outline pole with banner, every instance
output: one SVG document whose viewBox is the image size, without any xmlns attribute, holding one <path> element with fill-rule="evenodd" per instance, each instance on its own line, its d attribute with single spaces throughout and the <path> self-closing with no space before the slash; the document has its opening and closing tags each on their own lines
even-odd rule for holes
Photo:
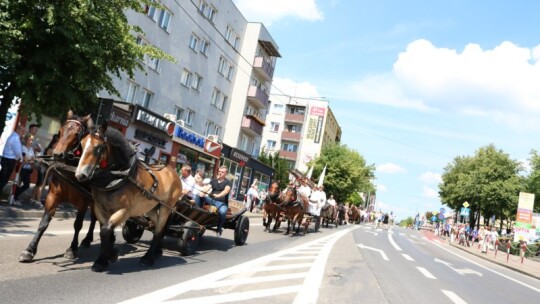
<svg viewBox="0 0 540 304">
<path fill-rule="evenodd" d="M 533 210 L 534 204 L 535 194 L 530 193 L 520 192 L 519 197 L 518 206 L 515 225 L 514 230 L 514 242 L 522 241 L 526 243 L 529 239 L 530 235 L 530 230 L 532 226 L 533 218 Z"/>
</svg>

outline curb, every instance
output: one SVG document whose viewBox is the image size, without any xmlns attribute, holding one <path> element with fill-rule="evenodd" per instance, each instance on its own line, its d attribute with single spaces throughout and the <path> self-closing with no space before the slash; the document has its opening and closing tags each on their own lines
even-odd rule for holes
<svg viewBox="0 0 540 304">
<path fill-rule="evenodd" d="M 470 254 L 483 259 L 487 261 L 489 261 L 504 267 L 523 274 L 540 280 L 540 276 L 527 272 L 525 270 L 518 268 L 512 266 L 506 263 L 503 263 L 497 260 L 488 258 L 483 255 L 480 255 L 454 244 L 450 244 L 451 246 L 459 249 Z M 531 262 L 535 263 L 535 261 L 531 261 Z M 527 261 L 530 261 L 528 258 Z"/>
<path fill-rule="evenodd" d="M 9 206 L 0 206 L 0 218 L 41 218 L 44 213 L 44 209 L 34 209 L 26 210 L 22 208 L 13 207 Z M 60 218 L 67 219 L 76 217 L 77 211 L 75 210 L 57 210 L 55 213 L 54 218 Z"/>
</svg>

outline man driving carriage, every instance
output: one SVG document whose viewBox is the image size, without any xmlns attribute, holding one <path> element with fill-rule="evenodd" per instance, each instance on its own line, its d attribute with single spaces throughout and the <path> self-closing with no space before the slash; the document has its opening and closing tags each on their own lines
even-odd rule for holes
<svg viewBox="0 0 540 304">
<path fill-rule="evenodd" d="M 203 198 L 205 202 L 216 207 L 218 211 L 219 217 L 217 228 L 217 235 L 221 237 L 222 231 L 222 227 L 226 220 L 226 216 L 228 208 L 228 201 L 229 193 L 231 189 L 231 182 L 227 178 L 228 168 L 225 166 L 221 166 L 218 171 L 217 179 L 212 179 L 210 183 L 212 190 L 212 192 Z M 198 205 L 202 208 L 202 202 L 196 199 Z"/>
</svg>

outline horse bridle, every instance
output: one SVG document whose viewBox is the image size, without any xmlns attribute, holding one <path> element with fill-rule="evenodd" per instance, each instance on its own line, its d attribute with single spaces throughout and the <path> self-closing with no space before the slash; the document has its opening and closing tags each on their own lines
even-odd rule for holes
<svg viewBox="0 0 540 304">
<path fill-rule="evenodd" d="M 92 133 L 93 136 L 96 136 L 102 140 L 103 140 L 103 143 L 98 144 L 93 148 L 92 153 L 96 159 L 96 160 L 92 165 L 91 169 L 90 174 L 88 177 L 89 180 L 91 180 L 97 172 L 96 168 L 99 164 L 99 169 L 105 169 L 108 165 L 107 163 L 102 160 L 103 155 L 106 150 L 106 145 L 107 137 L 105 136 L 101 136 L 97 130 L 94 130 Z M 81 145 L 81 143 L 79 140 L 79 145 Z"/>
<path fill-rule="evenodd" d="M 77 145 L 74 146 L 74 148 L 65 153 L 66 159 L 69 160 L 74 160 L 81 157 L 82 151 L 81 141 L 84 136 L 87 132 L 86 128 L 85 127 L 80 121 L 72 119 L 69 119 L 65 122 L 64 127 L 67 123 L 71 122 L 76 123 L 76 124 L 79 128 L 78 132 L 77 133 Z"/>
</svg>

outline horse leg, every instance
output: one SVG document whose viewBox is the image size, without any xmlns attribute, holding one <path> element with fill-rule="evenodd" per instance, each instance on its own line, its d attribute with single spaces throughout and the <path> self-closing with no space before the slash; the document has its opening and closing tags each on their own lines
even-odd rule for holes
<svg viewBox="0 0 540 304">
<path fill-rule="evenodd" d="M 64 256 L 65 258 L 74 260 L 76 257 L 78 246 L 78 236 L 83 224 L 84 217 L 86 212 L 86 210 L 82 208 L 79 208 L 78 212 L 77 210 L 77 215 L 73 225 L 74 229 L 74 234 L 70 247 L 65 251 Z"/>
<path fill-rule="evenodd" d="M 115 261 L 114 242 L 114 238 L 113 234 L 114 232 L 114 228 L 109 221 L 101 226 L 100 233 L 101 246 L 100 247 L 100 253 L 97 260 L 94 263 L 91 268 L 92 271 L 97 272 L 103 272 L 108 266 L 110 261 Z"/>
<path fill-rule="evenodd" d="M 159 210 L 159 215 L 158 215 L 153 238 L 151 242 L 150 247 L 144 256 L 140 260 L 139 264 L 143 266 L 151 266 L 154 264 L 155 258 L 162 255 L 162 251 L 161 242 L 164 235 L 165 225 L 171 212 L 167 207 L 161 206 Z M 173 206 L 174 204 L 168 204 Z"/>
<path fill-rule="evenodd" d="M 80 246 L 84 248 L 89 248 L 91 243 L 93 242 L 93 237 L 95 226 L 97 219 L 92 207 L 91 208 L 91 219 L 89 228 L 86 236 L 81 243 Z"/>
<path fill-rule="evenodd" d="M 288 215 L 287 222 L 287 229 L 285 233 L 285 235 L 288 235 L 290 231 L 291 220 L 289 216 Z"/>
<path fill-rule="evenodd" d="M 277 229 L 278 223 L 280 219 L 279 218 L 280 214 L 279 211 L 280 210 L 276 211 L 274 217 L 275 215 L 275 222 L 274 226 L 272 230 L 273 231 L 275 232 Z"/>
<path fill-rule="evenodd" d="M 273 218 L 272 214 L 269 213 L 268 216 L 267 228 L 268 232 L 272 232 L 275 231 L 270 229 Z M 275 224 L 274 225 L 275 227 Z"/>
<path fill-rule="evenodd" d="M 22 251 L 19 257 L 19 262 L 32 262 L 34 257 L 37 252 L 37 247 L 42 236 L 47 229 L 56 209 L 56 204 L 53 209 L 49 211 L 46 207 L 44 213 L 40 222 L 37 230 L 33 238 L 26 249 Z"/>
<path fill-rule="evenodd" d="M 263 209 L 263 214 L 262 218 L 263 220 L 264 231 L 266 231 L 268 227 L 267 222 L 268 213 L 266 212 L 267 211 Z"/>
</svg>

